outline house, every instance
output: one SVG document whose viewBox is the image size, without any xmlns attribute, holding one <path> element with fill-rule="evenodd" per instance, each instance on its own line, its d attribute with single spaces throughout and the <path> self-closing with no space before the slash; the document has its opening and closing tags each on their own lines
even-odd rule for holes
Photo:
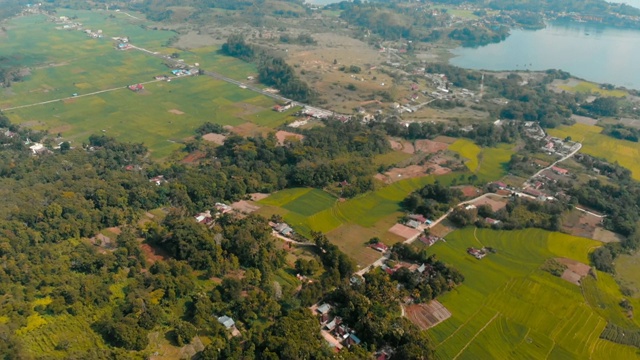
<svg viewBox="0 0 640 360">
<path fill-rule="evenodd" d="M 363 283 L 364 281 L 364 280 L 361 276 L 357 275 L 353 275 L 350 279 L 350 284 L 353 285 L 359 285 Z"/>
<path fill-rule="evenodd" d="M 471 205 L 464 206 L 466 207 L 463 209 L 467 210 L 471 210 L 476 209 L 476 206 L 471 204 Z"/>
<path fill-rule="evenodd" d="M 387 252 L 389 249 L 390 248 L 386 245 L 380 242 L 379 242 L 375 244 L 372 244 L 370 247 L 373 249 L 383 253 Z"/>
<path fill-rule="evenodd" d="M 486 256 L 486 252 L 480 249 L 476 249 L 476 248 L 471 247 L 467 249 L 467 251 L 468 253 L 473 256 L 477 259 L 479 260 Z"/>
<path fill-rule="evenodd" d="M 567 169 L 559 168 L 561 167 L 552 166 L 551 170 L 555 173 L 559 175 L 568 175 L 569 171 Z"/>
<path fill-rule="evenodd" d="M 153 78 L 156 80 L 166 80 L 169 78 L 165 75 L 158 75 Z"/>
<path fill-rule="evenodd" d="M 215 208 L 219 213 L 224 214 L 228 213 L 233 211 L 233 208 L 230 206 L 226 204 L 218 202 L 215 203 Z"/>
<path fill-rule="evenodd" d="M 33 155 L 36 155 L 48 152 L 48 150 L 43 144 L 39 143 L 33 143 L 29 148 L 32 152 Z"/>
<path fill-rule="evenodd" d="M 348 346 L 353 345 L 358 345 L 362 342 L 361 341 L 354 333 L 350 333 L 346 340 Z"/>
<path fill-rule="evenodd" d="M 524 193 L 528 195 L 535 196 L 533 197 L 538 197 L 543 194 L 539 191 L 531 188 L 526 188 L 528 189 L 523 190 Z"/>
<path fill-rule="evenodd" d="M 217 321 L 224 326 L 227 330 L 234 329 L 235 327 L 235 323 L 233 319 L 225 315 L 217 318 Z"/>
<path fill-rule="evenodd" d="M 423 264 L 421 264 L 416 270 L 417 272 L 421 274 L 424 273 L 427 268 L 427 265 Z"/>
<path fill-rule="evenodd" d="M 293 233 L 293 230 L 288 224 L 284 223 L 278 223 L 273 227 L 275 231 L 285 236 L 289 235 L 289 234 Z"/>
<path fill-rule="evenodd" d="M 159 175 L 149 179 L 150 182 L 154 183 L 158 186 L 166 182 L 163 175 Z"/>
<path fill-rule="evenodd" d="M 437 242 L 440 238 L 436 236 L 431 235 L 429 236 L 425 236 L 423 235 L 418 239 L 426 245 L 429 246 L 431 246 Z"/>
<path fill-rule="evenodd" d="M 128 89 L 135 92 L 140 92 L 138 91 L 144 90 L 144 86 L 143 85 L 139 83 L 140 84 L 136 84 L 130 85 L 129 84 Z"/>
<path fill-rule="evenodd" d="M 195 216 L 196 221 L 199 223 L 208 224 L 212 222 L 213 220 L 213 218 L 209 210 L 205 211 L 207 212 L 200 213 Z"/>
<path fill-rule="evenodd" d="M 331 332 L 331 331 L 335 330 L 337 326 L 341 324 L 342 320 L 340 317 L 336 316 L 332 321 L 328 322 L 325 326 L 326 329 Z"/>
<path fill-rule="evenodd" d="M 342 324 L 338 326 L 336 330 L 336 335 L 342 339 L 343 340 L 349 337 L 350 333 L 350 331 L 349 327 L 345 324 Z"/>
<path fill-rule="evenodd" d="M 500 223 L 502 221 L 494 219 L 489 217 L 487 217 L 486 219 L 485 217 L 485 222 L 490 225 L 495 225 Z"/>
<path fill-rule="evenodd" d="M 410 220 L 406 222 L 406 226 L 416 229 L 417 228 L 421 225 L 421 223 L 415 220 Z"/>
<path fill-rule="evenodd" d="M 413 220 L 417 221 L 423 224 L 426 223 L 427 223 L 428 219 L 426 219 L 423 215 L 419 214 L 412 214 L 408 215 L 408 217 Z"/>
<path fill-rule="evenodd" d="M 320 314 L 320 321 L 321 323 L 325 323 L 328 321 L 329 317 L 329 313 L 331 309 L 331 305 L 324 303 L 318 307 L 316 311 Z"/>
<path fill-rule="evenodd" d="M 331 309 L 331 305 L 327 304 L 329 303 L 325 303 L 321 305 L 316 310 L 319 314 L 324 315 L 329 313 Z"/>
<path fill-rule="evenodd" d="M 503 190 L 507 188 L 507 184 L 506 184 L 503 182 L 493 182 L 492 184 L 496 186 L 501 190 Z"/>
<path fill-rule="evenodd" d="M 341 187 L 346 187 L 350 185 L 348 181 L 344 180 L 340 182 L 337 184 Z"/>
</svg>

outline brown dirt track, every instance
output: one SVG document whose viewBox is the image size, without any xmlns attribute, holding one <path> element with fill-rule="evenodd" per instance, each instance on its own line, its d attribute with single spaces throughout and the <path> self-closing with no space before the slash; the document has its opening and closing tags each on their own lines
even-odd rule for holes
<svg viewBox="0 0 640 360">
<path fill-rule="evenodd" d="M 426 304 L 414 304 L 407 306 L 405 306 L 406 316 L 409 320 L 421 329 L 425 330 L 435 326 L 441 322 L 449 318 L 451 314 L 443 305 L 436 300 L 434 300 Z"/>
</svg>

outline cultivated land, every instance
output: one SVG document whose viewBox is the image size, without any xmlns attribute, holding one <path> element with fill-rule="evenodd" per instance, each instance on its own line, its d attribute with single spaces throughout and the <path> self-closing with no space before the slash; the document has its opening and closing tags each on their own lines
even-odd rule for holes
<svg viewBox="0 0 640 360">
<path fill-rule="evenodd" d="M 471 141 L 467 139 L 458 139 L 447 148 L 450 150 L 456 152 L 462 157 L 467 159 L 464 165 L 482 181 L 489 181 L 500 177 L 506 174 L 505 164 L 510 160 L 512 154 L 514 153 L 512 145 L 504 144 L 500 144 L 496 147 L 488 148 L 482 148 Z"/>
<path fill-rule="evenodd" d="M 588 277 L 583 280 L 583 289 L 538 269 L 547 258 L 564 257 L 588 264 L 588 252 L 601 244 L 588 239 L 534 229 L 511 231 L 477 230 L 467 228 L 447 235 L 446 242 L 439 242 L 429 249 L 442 260 L 455 266 L 465 275 L 465 282 L 453 291 L 439 297 L 439 301 L 452 313 L 451 317 L 429 331 L 436 347 L 436 354 L 439 359 L 518 358 L 561 358 L 566 359 L 589 358 L 628 359 L 638 357 L 637 349 L 598 339 L 608 320 L 623 325 L 635 320 L 628 320 L 617 303 L 623 297 L 611 275 L 598 272 L 598 280 Z M 490 246 L 498 251 L 478 261 L 466 253 L 466 248 L 471 247 Z"/>
<path fill-rule="evenodd" d="M 10 57 L 17 49 L 21 49 L 21 57 L 14 60 L 18 66 L 30 66 L 30 75 L 0 92 L 0 108 L 4 109 L 71 97 L 75 92 L 81 97 L 6 111 L 11 121 L 55 134 L 62 133 L 63 138 L 77 144 L 87 140 L 88 135 L 103 132 L 124 141 L 142 142 L 150 148 L 152 158 L 160 159 L 183 147 L 180 143 L 193 134 L 193 130 L 205 121 L 234 126 L 246 124 L 271 129 L 291 120 L 293 110 L 283 113 L 272 112 L 273 100 L 237 86 L 205 76 L 178 78 L 173 81 L 147 83 L 143 91 L 135 93 L 125 88 L 127 85 L 151 81 L 155 75 L 170 75 L 169 68 L 158 58 L 134 49 L 123 51 L 115 51 L 112 36 L 128 36 L 134 45 L 167 54 L 177 51 L 165 46 L 175 34 L 168 31 L 148 30 L 141 27 L 145 22 L 117 13 L 115 19 L 108 16 L 115 13 L 60 10 L 58 15 L 78 16 L 77 22 L 94 31 L 103 30 L 105 38 L 93 39 L 76 30 L 54 30 L 57 25 L 40 15 L 15 18 L 7 23 L 8 35 L 0 44 L 0 53 Z M 179 54 L 189 63 L 199 63 L 204 70 L 224 71 L 225 75 L 240 80 L 257 73 L 254 66 L 233 58 L 220 55 L 217 48 L 202 48 Z M 114 90 L 89 96 L 82 95 L 109 89 Z"/>
<path fill-rule="evenodd" d="M 555 129 L 548 129 L 548 134 L 561 138 L 571 136 L 573 140 L 583 143 L 580 152 L 600 158 L 604 158 L 608 161 L 613 163 L 615 162 L 631 171 L 634 180 L 640 180 L 640 164 L 638 160 L 640 157 L 640 143 L 617 139 L 601 134 L 602 128 L 598 126 L 593 126 L 582 124 L 577 124 L 570 126 L 561 126 Z"/>
</svg>

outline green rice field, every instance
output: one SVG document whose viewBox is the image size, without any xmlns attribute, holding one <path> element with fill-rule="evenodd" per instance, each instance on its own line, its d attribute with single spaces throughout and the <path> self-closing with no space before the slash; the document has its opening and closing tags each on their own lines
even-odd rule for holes
<svg viewBox="0 0 640 360">
<path fill-rule="evenodd" d="M 16 65 L 29 67 L 30 72 L 23 81 L 14 83 L 8 88 L 0 89 L 0 106 L 14 123 L 21 124 L 62 136 L 74 144 L 83 143 L 91 134 L 104 133 L 124 141 L 142 142 L 150 149 L 152 158 L 162 159 L 181 148 L 184 140 L 194 135 L 194 129 L 206 121 L 233 126 L 249 123 L 256 127 L 275 128 L 292 119 L 291 114 L 296 110 L 280 113 L 272 111 L 274 100 L 238 86 L 203 76 L 177 78 L 170 82 L 154 82 L 146 84 L 143 91 L 136 93 L 126 89 L 127 85 L 153 81 L 155 75 L 170 75 L 169 68 L 163 64 L 163 60 L 141 51 L 132 49 L 124 51 L 115 50 L 112 36 L 129 36 L 133 44 L 164 54 L 177 51 L 166 46 L 175 34 L 169 31 L 151 30 L 153 24 L 118 13 L 101 11 L 81 11 L 59 10 L 58 16 L 77 16 L 76 21 L 95 31 L 103 30 L 104 38 L 94 39 L 77 30 L 56 30 L 61 26 L 40 15 L 14 18 L 7 23 L 7 35 L 0 44 L 0 56 L 7 56 Z M 256 72 L 255 66 L 219 53 L 217 48 L 202 48 L 180 53 L 188 63 L 199 62 L 203 69 L 223 72 L 226 76 L 241 79 Z M 13 109 L 12 108 L 54 100 L 55 102 Z M 60 101 L 55 100 L 72 97 L 73 93 L 81 96 Z M 106 90 L 110 91 L 84 96 Z"/>
<path fill-rule="evenodd" d="M 467 139 L 458 139 L 448 147 L 448 150 L 458 153 L 461 157 L 465 159 L 465 165 L 472 173 L 476 174 L 481 182 L 487 182 L 499 179 L 507 173 L 505 166 L 508 162 L 514 152 L 512 145 L 506 144 L 500 144 L 495 147 L 481 148 L 473 142 Z"/>
<path fill-rule="evenodd" d="M 534 229 L 515 231 L 478 230 L 467 228 L 447 235 L 446 242 L 439 242 L 429 250 L 440 259 L 457 267 L 465 277 L 465 282 L 455 290 L 440 297 L 440 302 L 451 311 L 452 317 L 428 331 L 436 347 L 436 354 L 438 359 L 474 359 L 485 358 L 508 359 L 540 358 L 559 359 L 605 358 L 610 359 L 630 359 L 639 357 L 637 349 L 598 339 L 608 320 L 629 326 L 634 323 L 623 315 L 618 303 L 622 295 L 611 275 L 597 272 L 597 280 L 589 276 L 583 280 L 582 288 L 538 269 L 547 258 L 566 257 L 588 264 L 588 252 L 601 244 L 588 239 Z M 497 250 L 479 261 L 466 253 L 466 248 L 489 246 Z"/>
</svg>

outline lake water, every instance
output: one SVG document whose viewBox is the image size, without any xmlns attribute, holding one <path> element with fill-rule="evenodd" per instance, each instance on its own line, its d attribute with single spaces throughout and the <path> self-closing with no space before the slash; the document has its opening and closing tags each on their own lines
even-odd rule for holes
<svg viewBox="0 0 640 360">
<path fill-rule="evenodd" d="M 450 60 L 451 64 L 465 68 L 491 70 L 534 70 L 561 69 L 581 78 L 601 83 L 608 83 L 629 88 L 640 89 L 640 31 L 608 28 L 600 26 L 575 23 L 555 23 L 539 31 L 521 30 L 512 30 L 511 35 L 503 42 L 476 48 L 458 48 L 451 51 L 456 56 Z"/>
</svg>

